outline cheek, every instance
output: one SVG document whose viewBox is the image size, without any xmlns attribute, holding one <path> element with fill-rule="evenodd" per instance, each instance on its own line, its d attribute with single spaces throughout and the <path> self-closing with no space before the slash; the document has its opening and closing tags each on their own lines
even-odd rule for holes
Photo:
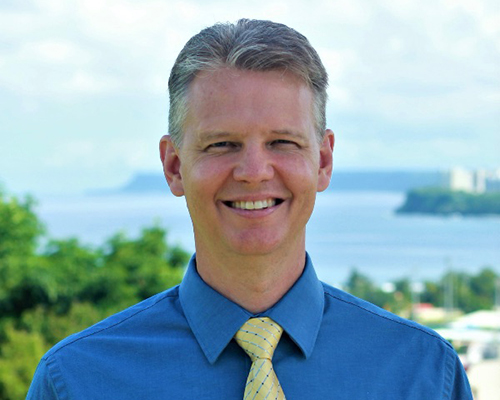
<svg viewBox="0 0 500 400">
<path fill-rule="evenodd" d="M 286 155 L 282 155 L 276 158 L 276 165 L 278 166 L 284 177 L 296 182 L 296 184 L 304 187 L 316 181 L 317 179 L 319 167 L 319 160 L 317 160 L 312 157 L 306 157 L 298 155 L 294 156 Z"/>
<path fill-rule="evenodd" d="M 188 166 L 181 166 L 181 173 L 186 193 L 194 194 L 195 193 L 209 195 L 210 192 L 216 191 L 231 170 L 221 162 L 214 162 L 215 160 L 201 160 Z"/>
</svg>

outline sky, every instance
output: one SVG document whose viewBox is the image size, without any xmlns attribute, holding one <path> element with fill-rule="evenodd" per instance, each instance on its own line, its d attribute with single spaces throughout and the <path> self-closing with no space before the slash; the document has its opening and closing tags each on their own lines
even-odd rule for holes
<svg viewBox="0 0 500 400">
<path fill-rule="evenodd" d="M 330 77 L 327 124 L 336 134 L 334 161 L 336 170 L 444 170 L 454 166 L 492 169 L 500 167 L 500 3 L 494 0 L 255 0 L 251 1 L 235 0 L 1 0 L 0 7 L 0 183 L 4 191 L 18 193 L 77 193 L 92 189 L 119 187 L 138 172 L 161 172 L 157 142 L 167 131 L 168 100 L 167 83 L 172 64 L 187 40 L 202 29 L 217 22 L 235 21 L 240 18 L 268 19 L 287 24 L 307 36 L 322 58 Z"/>
</svg>

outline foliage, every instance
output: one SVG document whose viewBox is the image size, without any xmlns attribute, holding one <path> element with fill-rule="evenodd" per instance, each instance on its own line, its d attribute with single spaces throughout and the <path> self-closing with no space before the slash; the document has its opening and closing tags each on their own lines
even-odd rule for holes
<svg viewBox="0 0 500 400">
<path fill-rule="evenodd" d="M 354 295 L 397 314 L 403 313 L 411 303 L 411 293 L 409 280 L 404 279 L 391 283 L 392 290 L 384 290 L 376 285 L 369 277 L 361 274 L 355 269 L 353 269 L 345 285 L 345 290 Z"/>
<path fill-rule="evenodd" d="M 470 193 L 463 191 L 453 191 L 448 189 L 438 188 L 420 188 L 411 190 L 407 193 L 405 202 L 401 207 L 397 209 L 397 213 L 425 213 L 447 215 L 453 214 L 472 215 L 500 214 L 500 192 Z"/>
<path fill-rule="evenodd" d="M 0 193 L 0 400 L 11 400 L 24 399 L 37 364 L 44 353 L 54 344 L 70 334 L 77 332 L 110 315 L 180 282 L 188 257 L 185 251 L 166 242 L 166 231 L 157 225 L 143 229 L 138 238 L 131 239 L 122 233 L 116 234 L 101 246 L 94 248 L 83 245 L 76 239 L 52 240 L 46 237 L 42 225 L 33 211 L 33 200 L 29 198 L 21 201 L 13 197 L 8 198 Z"/>
<path fill-rule="evenodd" d="M 2 345 L 0 353 L 0 398 L 5 399 L 24 399 L 26 395 L 27 389 L 35 371 L 37 363 L 48 348 L 42 336 L 38 333 L 34 332 L 30 333 L 23 330 L 17 330 L 10 326 L 4 332 L 5 338 Z"/>
<path fill-rule="evenodd" d="M 452 292 L 453 306 L 467 313 L 482 309 L 489 309 L 493 307 L 495 295 L 495 284 L 500 280 L 500 276 L 494 272 L 491 268 L 485 268 L 475 276 L 463 273 L 455 272 L 449 272 L 440 281 L 439 286 L 441 293 L 445 292 L 447 285 Z"/>
<path fill-rule="evenodd" d="M 423 283 L 423 289 L 417 293 L 413 290 L 410 279 L 401 279 L 391 284 L 391 290 L 385 291 L 374 283 L 370 278 L 361 274 L 354 268 L 345 284 L 345 290 L 352 294 L 398 314 L 410 316 L 412 304 L 417 301 L 424 303 L 429 303 L 436 307 L 447 307 L 445 293 L 451 293 L 452 304 L 448 305 L 467 313 L 484 309 L 492 309 L 495 304 L 495 285 L 500 283 L 500 275 L 491 268 L 485 267 L 476 276 L 461 272 L 447 272 L 438 282 L 427 281 Z"/>
<path fill-rule="evenodd" d="M 37 240 L 43 232 L 43 227 L 37 217 L 33 212 L 34 200 L 30 197 L 20 200 L 15 197 L 8 197 L 0 191 L 0 261 L 4 261 L 12 257 L 18 257 L 31 255 L 35 249 L 37 244 Z"/>
<path fill-rule="evenodd" d="M 390 301 L 390 296 L 386 293 L 376 287 L 375 283 L 371 281 L 368 277 L 360 273 L 355 269 L 353 269 L 346 283 L 346 290 L 352 294 L 369 302 L 383 306 L 388 306 L 388 302 Z"/>
</svg>

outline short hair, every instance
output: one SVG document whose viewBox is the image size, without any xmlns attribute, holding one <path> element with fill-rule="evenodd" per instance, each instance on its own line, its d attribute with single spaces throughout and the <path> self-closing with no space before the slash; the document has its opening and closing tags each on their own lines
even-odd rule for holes
<svg viewBox="0 0 500 400">
<path fill-rule="evenodd" d="M 188 110 L 187 98 L 189 86 L 200 71 L 214 71 L 221 68 L 228 67 L 244 70 L 259 71 L 286 70 L 296 75 L 304 81 L 313 92 L 315 127 L 317 131 L 318 140 L 322 140 L 326 127 L 326 111 L 328 76 L 319 56 L 306 37 L 286 25 L 264 20 L 241 19 L 235 23 L 219 23 L 204 29 L 189 40 L 179 54 L 171 71 L 168 84 L 170 101 L 169 118 L 169 133 L 175 145 L 179 148 L 182 142 L 183 127 Z"/>
</svg>

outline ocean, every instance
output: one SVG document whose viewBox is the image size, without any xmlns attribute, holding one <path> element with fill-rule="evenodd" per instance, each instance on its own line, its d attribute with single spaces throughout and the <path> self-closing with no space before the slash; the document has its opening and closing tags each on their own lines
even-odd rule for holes
<svg viewBox="0 0 500 400">
<path fill-rule="evenodd" d="M 340 287 L 345 282 L 353 268 L 366 275 L 376 282 L 381 283 L 407 277 L 415 281 L 439 278 L 448 270 L 476 273 L 487 265 L 500 273 L 500 217 L 449 217 L 414 215 L 395 215 L 394 210 L 404 201 L 404 193 L 372 191 L 327 191 L 318 195 L 314 212 L 308 225 L 306 246 L 321 280 Z M 132 237 L 137 236 L 142 228 L 157 223 L 168 230 L 168 242 L 180 245 L 190 252 L 194 251 L 191 222 L 183 198 L 177 198 L 168 193 L 155 193 L 55 196 L 43 196 L 38 198 L 37 213 L 45 224 L 49 237 L 59 239 L 76 236 L 84 245 L 98 246 L 120 230 Z"/>
</svg>

